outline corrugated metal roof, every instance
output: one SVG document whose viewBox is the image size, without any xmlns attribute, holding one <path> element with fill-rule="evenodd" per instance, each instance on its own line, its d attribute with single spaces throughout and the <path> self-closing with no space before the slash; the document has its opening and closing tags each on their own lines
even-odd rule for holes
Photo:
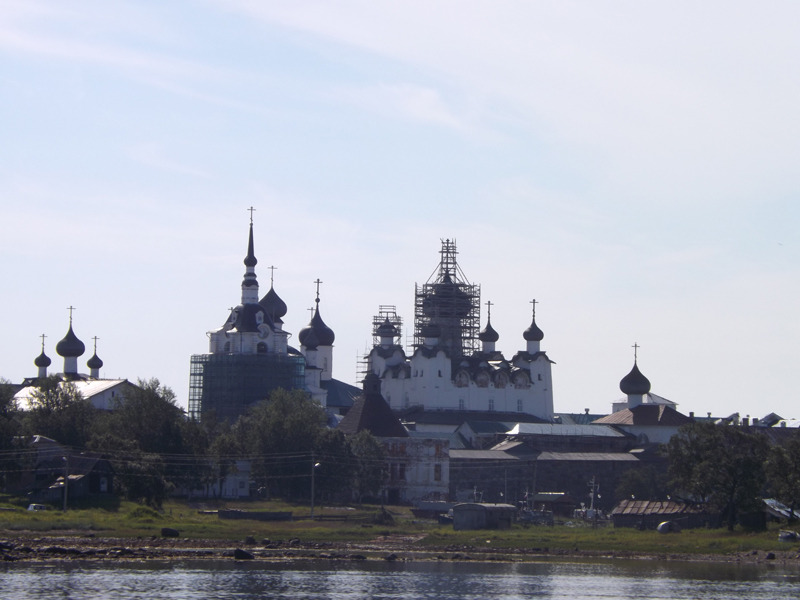
<svg viewBox="0 0 800 600">
<path fill-rule="evenodd" d="M 625 437 L 625 434 L 607 426 L 601 425 L 578 425 L 523 423 L 517 423 L 512 429 L 507 432 L 508 435 L 528 435 L 571 436 L 602 437 Z"/>
<path fill-rule="evenodd" d="M 611 515 L 647 515 L 651 514 L 666 515 L 671 515 L 689 513 L 700 513 L 705 512 L 701 506 L 669 500 L 665 501 L 639 500 L 621 500 L 612 511 Z"/>
<path fill-rule="evenodd" d="M 518 458 L 502 451 L 492 450 L 455 450 L 451 449 L 449 455 L 451 460 L 457 459 L 468 460 L 519 460 Z"/>
<path fill-rule="evenodd" d="M 638 458 L 630 453 L 598 452 L 541 452 L 536 459 L 538 461 L 572 461 L 595 462 L 601 461 L 624 462 L 638 462 Z"/>
</svg>

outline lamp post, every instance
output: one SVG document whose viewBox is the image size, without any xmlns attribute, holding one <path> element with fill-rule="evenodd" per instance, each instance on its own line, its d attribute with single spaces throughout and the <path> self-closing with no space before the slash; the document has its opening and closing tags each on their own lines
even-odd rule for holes
<svg viewBox="0 0 800 600">
<path fill-rule="evenodd" d="M 314 456 L 312 453 L 311 480 L 311 493 L 310 516 L 310 521 L 311 519 L 313 522 L 314 514 L 315 484 L 315 469 L 320 466 L 320 462 L 315 462 Z"/>
<path fill-rule="evenodd" d="M 68 492 L 69 464 L 68 455 L 61 458 L 64 460 L 64 478 L 63 501 L 63 511 L 67 512 Z"/>
</svg>

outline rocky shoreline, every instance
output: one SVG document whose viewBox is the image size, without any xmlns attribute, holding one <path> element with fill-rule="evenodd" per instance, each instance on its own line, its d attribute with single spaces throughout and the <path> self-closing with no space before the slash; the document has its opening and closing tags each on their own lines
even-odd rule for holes
<svg viewBox="0 0 800 600">
<path fill-rule="evenodd" d="M 0 538 L 0 556 L 4 562 L 31 561 L 84 561 L 157 560 L 245 560 L 281 562 L 306 560 L 351 561 L 379 560 L 388 561 L 489 561 L 518 562 L 540 560 L 588 560 L 593 559 L 646 560 L 764 564 L 772 564 L 800 568 L 800 549 L 794 547 L 776 552 L 754 551 L 720 555 L 668 554 L 642 554 L 624 551 L 551 550 L 547 548 L 492 548 L 468 546 L 450 546 L 439 548 L 420 548 L 415 545 L 422 536 L 382 536 L 366 542 L 302 542 L 298 539 L 282 540 L 261 539 L 225 540 L 153 537 L 147 538 L 118 538 L 66 535 L 54 537 L 32 537 L 20 536 Z"/>
</svg>

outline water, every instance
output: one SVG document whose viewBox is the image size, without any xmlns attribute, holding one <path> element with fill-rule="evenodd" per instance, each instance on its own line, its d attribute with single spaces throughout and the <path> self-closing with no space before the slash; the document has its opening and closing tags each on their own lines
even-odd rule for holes
<svg viewBox="0 0 800 600">
<path fill-rule="evenodd" d="M 262 562 L 206 561 L 154 561 L 139 563 L 17 563 L 0 566 L 0 593 L 6 600 L 29 599 L 179 600 L 188 599 L 246 600 L 263 599 L 402 599 L 471 600 L 532 598 L 576 600 L 587 598 L 748 600 L 761 598 L 771 600 L 800 598 L 800 571 L 772 566 L 663 563 L 652 561 L 501 563 L 470 563 L 302 562 L 279 564 Z"/>
</svg>

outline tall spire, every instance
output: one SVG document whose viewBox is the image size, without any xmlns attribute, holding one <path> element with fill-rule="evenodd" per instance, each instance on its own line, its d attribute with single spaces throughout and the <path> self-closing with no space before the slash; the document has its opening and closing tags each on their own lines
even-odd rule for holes
<svg viewBox="0 0 800 600">
<path fill-rule="evenodd" d="M 257 261 L 254 252 L 253 223 L 253 212 L 256 208 L 250 207 L 248 210 L 250 214 L 249 234 L 247 255 L 244 260 L 246 268 L 242 284 L 242 304 L 254 304 L 258 302 L 258 284 L 255 272 L 255 268 Z"/>
</svg>

